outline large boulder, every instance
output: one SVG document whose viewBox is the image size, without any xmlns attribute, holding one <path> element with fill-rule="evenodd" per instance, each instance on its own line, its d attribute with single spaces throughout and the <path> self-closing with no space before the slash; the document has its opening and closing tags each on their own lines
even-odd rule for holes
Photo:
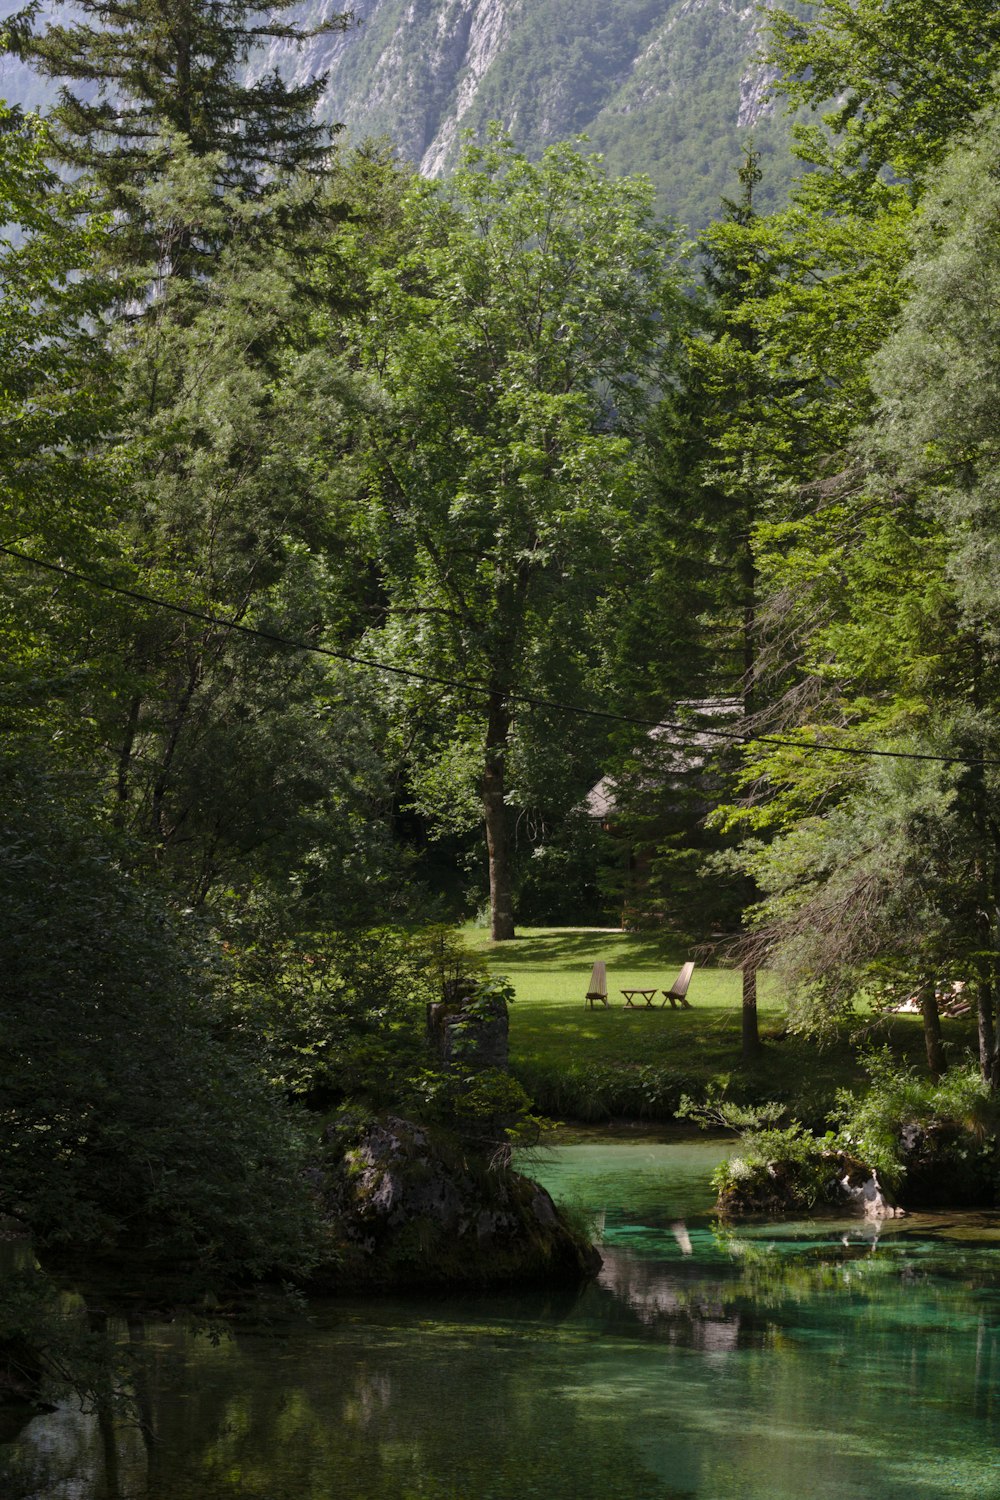
<svg viewBox="0 0 1000 1500">
<path fill-rule="evenodd" d="M 358 1126 L 347 1144 L 343 1127 L 330 1128 L 321 1194 L 330 1236 L 330 1252 L 315 1279 L 320 1290 L 428 1285 L 490 1285 L 516 1282 L 579 1281 L 595 1273 L 601 1262 L 595 1251 L 569 1224 L 543 1187 L 506 1166 L 473 1152 L 457 1138 L 395 1115 Z"/>
</svg>

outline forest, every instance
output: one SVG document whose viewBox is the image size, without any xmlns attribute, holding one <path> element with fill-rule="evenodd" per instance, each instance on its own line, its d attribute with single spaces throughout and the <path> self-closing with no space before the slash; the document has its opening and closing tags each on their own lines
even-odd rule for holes
<svg viewBox="0 0 1000 1500">
<path fill-rule="evenodd" d="M 465 145 L 461 167 L 441 183 L 420 179 L 382 139 L 344 148 L 312 112 L 323 83 L 246 82 L 243 65 L 266 38 L 301 39 L 289 3 L 193 0 L 166 21 L 153 0 L 86 0 L 82 18 L 36 30 L 30 10 L 5 23 L 2 45 L 63 87 L 45 120 L 7 101 L 0 113 L 0 632 L 0 900 L 0 1210 L 49 1251 L 199 1268 L 200 1285 L 309 1276 L 331 1251 L 315 1180 L 318 1121 L 334 1154 L 348 1113 L 396 1111 L 501 1149 L 535 1108 L 516 1076 L 432 1065 L 423 1044 L 425 1009 L 462 986 L 485 1014 L 505 990 L 466 954 L 456 924 L 479 913 L 501 947 L 527 921 L 651 924 L 723 949 L 742 970 L 745 1058 L 759 1048 L 754 979 L 763 968 L 783 987 L 791 1030 L 823 1040 L 857 1007 L 920 1006 L 931 1084 L 950 1071 L 982 1113 L 1000 1089 L 1000 489 L 999 220 L 996 11 L 985 3 L 820 0 L 808 13 L 774 11 L 767 44 L 779 91 L 798 116 L 795 189 L 784 210 L 758 213 L 761 162 L 750 141 L 715 221 L 694 243 L 659 218 L 647 180 L 609 176 L 582 140 L 529 157 L 499 125 Z M 968 1068 L 943 1051 L 939 1003 L 960 990 L 973 1006 L 979 1052 Z M 616 783 L 615 829 L 586 814 L 587 793 L 603 777 Z"/>
</svg>

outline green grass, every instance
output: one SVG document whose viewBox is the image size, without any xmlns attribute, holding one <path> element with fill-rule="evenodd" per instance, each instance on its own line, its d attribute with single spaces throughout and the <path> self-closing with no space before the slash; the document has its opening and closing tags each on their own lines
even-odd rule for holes
<svg viewBox="0 0 1000 1500">
<path fill-rule="evenodd" d="M 741 984 L 739 972 L 719 966 L 697 966 L 688 993 L 691 1009 L 624 1010 L 622 987 L 668 987 L 689 956 L 658 934 L 599 929 L 555 928 L 524 929 L 513 942 L 490 944 L 484 929 L 466 928 L 468 945 L 484 954 L 491 972 L 508 975 L 516 988 L 510 1031 L 511 1065 L 541 1110 L 570 1119 L 591 1120 L 619 1117 L 670 1119 L 682 1094 L 700 1097 L 713 1082 L 744 1103 L 777 1098 L 806 1123 L 820 1124 L 839 1086 L 858 1087 L 865 1081 L 856 1038 L 846 1028 L 836 1041 L 820 1049 L 814 1040 L 787 1033 L 784 1006 L 766 974 L 760 977 L 758 1000 L 760 1032 L 764 1045 L 760 1059 L 748 1068 L 741 1067 Z M 919 1019 L 900 1015 L 866 1030 L 868 1041 L 888 1041 L 901 1056 L 922 1066 L 923 1048 Z M 608 970 L 609 1007 L 590 1010 L 584 999 L 593 962 L 603 958 Z M 965 1023 L 945 1022 L 946 1035 L 964 1047 Z"/>
</svg>

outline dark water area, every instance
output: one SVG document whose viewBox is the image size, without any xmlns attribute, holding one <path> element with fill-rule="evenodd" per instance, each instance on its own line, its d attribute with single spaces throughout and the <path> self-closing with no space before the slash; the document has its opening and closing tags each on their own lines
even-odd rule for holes
<svg viewBox="0 0 1000 1500">
<path fill-rule="evenodd" d="M 529 1294 L 327 1302 L 275 1333 L 239 1331 L 215 1341 L 183 1322 L 116 1329 L 133 1356 L 132 1410 L 123 1415 L 71 1401 L 31 1420 L 0 1451 L 1 1500 L 340 1500 L 776 1500 L 1000 1496 L 1000 1215 L 940 1214 L 870 1226 L 856 1220 L 720 1226 L 712 1213 L 709 1175 L 723 1148 L 711 1141 L 594 1140 L 559 1146 L 531 1167 L 556 1195 L 592 1215 L 602 1235 L 603 1272 L 580 1296 Z"/>
</svg>

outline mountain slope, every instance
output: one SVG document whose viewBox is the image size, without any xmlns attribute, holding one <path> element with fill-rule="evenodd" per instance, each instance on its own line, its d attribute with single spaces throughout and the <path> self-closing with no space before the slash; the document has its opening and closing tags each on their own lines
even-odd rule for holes
<svg viewBox="0 0 1000 1500">
<path fill-rule="evenodd" d="M 454 165 L 464 129 L 479 133 L 488 119 L 501 119 L 524 149 L 535 154 L 552 141 L 585 132 L 615 173 L 647 172 L 656 184 L 661 208 L 696 229 L 716 214 L 721 194 L 735 192 L 736 173 L 751 133 L 765 170 L 757 202 L 765 210 L 783 200 L 789 177 L 786 122 L 765 102 L 766 80 L 755 57 L 759 41 L 760 11 L 740 0 L 354 0 L 360 24 L 348 33 L 318 38 L 299 51 L 277 42 L 254 63 L 255 76 L 276 67 L 296 81 L 329 72 L 323 112 L 346 125 L 349 139 L 388 134 L 406 157 L 432 176 Z M 0 58 L 0 92 L 35 107 L 55 91 L 13 60 Z M 351 0 L 303 0 L 296 17 L 308 26 L 337 12 Z M 19 9 L 24 0 L 0 0 L 0 17 Z"/>
<path fill-rule="evenodd" d="M 480 132 L 487 119 L 501 119 L 523 148 L 535 153 L 551 141 L 585 132 L 615 172 L 648 172 L 658 187 L 662 207 L 696 228 L 715 214 L 721 193 L 731 192 L 750 132 L 765 161 L 762 208 L 781 200 L 787 187 L 787 125 L 764 100 L 767 80 L 755 58 L 759 40 L 759 11 L 736 0 L 358 0 L 361 25 L 346 37 L 320 43 L 294 60 L 277 47 L 266 61 L 300 75 L 330 69 L 326 111 L 346 124 L 351 136 L 385 133 L 429 176 L 453 165 L 463 129 Z M 329 14 L 336 0 L 318 0 L 301 8 L 303 19 Z"/>
</svg>

